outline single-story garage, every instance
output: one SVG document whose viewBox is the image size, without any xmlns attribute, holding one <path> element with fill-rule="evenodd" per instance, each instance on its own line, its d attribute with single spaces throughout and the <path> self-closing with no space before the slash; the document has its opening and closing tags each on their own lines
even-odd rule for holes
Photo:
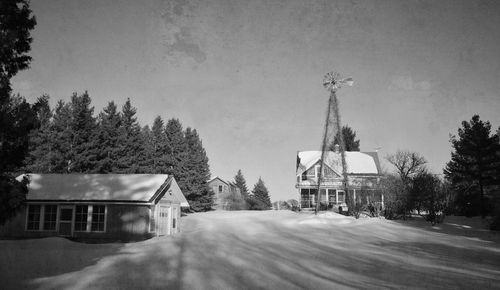
<svg viewBox="0 0 500 290">
<path fill-rule="evenodd" d="M 139 240 L 157 236 L 174 234 L 180 231 L 179 221 L 182 207 L 190 207 L 173 176 L 162 174 L 28 174 L 17 177 L 21 179 L 26 176 L 30 180 L 25 206 L 18 215 L 0 227 L 0 237 L 7 238 L 28 238 L 54 236 L 60 236 L 86 240 Z"/>
</svg>

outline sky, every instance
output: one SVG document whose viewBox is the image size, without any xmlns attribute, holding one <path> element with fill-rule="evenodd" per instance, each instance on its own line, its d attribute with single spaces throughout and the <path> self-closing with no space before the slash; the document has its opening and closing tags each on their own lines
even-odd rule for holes
<svg viewBox="0 0 500 290">
<path fill-rule="evenodd" d="M 461 122 L 478 113 L 482 120 L 489 120 L 495 132 L 500 124 L 500 1 L 445 1 L 324 1 L 232 0 L 116 1 L 32 0 L 31 5 L 38 23 L 32 34 L 34 39 L 30 54 L 33 58 L 30 69 L 19 73 L 12 81 L 14 90 L 32 102 L 44 93 L 50 95 L 52 106 L 60 99 L 68 101 L 72 93 L 88 91 L 97 115 L 111 100 L 122 106 L 128 97 L 136 108 L 140 125 L 150 125 L 158 114 L 164 119 L 179 118 L 183 126 L 197 129 L 208 155 L 212 175 L 232 180 L 238 169 L 242 170 L 250 190 L 261 176 L 269 190 L 272 200 L 298 198 L 295 182 L 296 151 L 320 149 L 329 93 L 321 85 L 326 72 L 334 71 L 354 79 L 354 86 L 342 88 L 338 93 L 341 122 L 355 129 L 362 151 L 378 151 L 383 167 L 389 172 L 394 169 L 383 158 L 399 149 L 415 151 L 426 157 L 431 172 L 441 173 L 451 154 L 450 134 L 456 134 Z"/>
</svg>

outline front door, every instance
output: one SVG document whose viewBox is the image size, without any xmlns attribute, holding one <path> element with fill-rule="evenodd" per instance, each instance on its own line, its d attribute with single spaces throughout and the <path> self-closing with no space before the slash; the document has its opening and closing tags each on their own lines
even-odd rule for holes
<svg viewBox="0 0 500 290">
<path fill-rule="evenodd" d="M 60 207 L 59 230 L 59 235 L 64 236 L 72 236 L 73 234 L 73 207 L 71 206 L 62 206 Z"/>
<path fill-rule="evenodd" d="M 160 236 L 168 234 L 168 228 L 169 222 L 168 211 L 169 207 L 163 206 L 160 205 L 158 215 L 158 235 Z"/>
</svg>

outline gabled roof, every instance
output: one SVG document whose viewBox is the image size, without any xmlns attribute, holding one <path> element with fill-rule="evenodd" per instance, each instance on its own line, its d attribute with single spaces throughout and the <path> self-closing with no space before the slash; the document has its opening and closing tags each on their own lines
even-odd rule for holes
<svg viewBox="0 0 500 290">
<path fill-rule="evenodd" d="M 174 177 L 171 175 L 164 184 L 164 189 L 160 190 L 158 190 L 154 197 L 152 199 L 155 203 L 157 202 L 157 198 L 161 198 L 161 200 L 165 201 L 176 202 L 180 202 L 180 206 L 182 207 L 189 208 L 190 206 L 184 195 L 181 190 L 176 181 Z"/>
<path fill-rule="evenodd" d="M 377 152 L 368 152 L 346 151 L 345 155 L 347 171 L 348 174 L 380 174 L 381 171 Z M 302 173 L 310 168 L 318 162 L 321 158 L 321 151 L 299 151 L 297 154 L 297 167 L 296 172 L 297 176 L 301 175 Z M 329 166 L 333 170 L 338 173 L 342 173 L 342 161 L 340 152 L 329 151 L 325 153 L 325 164 Z"/>
<path fill-rule="evenodd" d="M 207 182 L 208 183 L 210 183 L 217 179 L 229 186 L 231 185 L 231 182 L 228 181 L 221 178 L 222 177 L 216 176 L 214 177 Z"/>
<path fill-rule="evenodd" d="M 169 190 L 172 190 L 173 200 L 187 204 L 186 199 L 178 187 L 173 176 L 169 179 L 169 175 L 163 174 L 26 174 L 18 177 L 18 181 L 26 175 L 30 181 L 28 188 L 27 200 L 40 200 L 83 201 L 113 201 L 136 202 L 151 202 L 159 196 Z"/>
</svg>

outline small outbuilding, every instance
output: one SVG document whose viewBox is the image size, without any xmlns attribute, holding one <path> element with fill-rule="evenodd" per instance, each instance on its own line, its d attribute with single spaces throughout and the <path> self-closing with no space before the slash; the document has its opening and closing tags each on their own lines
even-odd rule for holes
<svg viewBox="0 0 500 290">
<path fill-rule="evenodd" d="M 162 174 L 27 174 L 17 177 L 21 179 L 26 176 L 30 180 L 26 202 L 26 206 L 12 219 L 0 228 L 0 237 L 7 238 L 29 238 L 55 236 L 67 237 L 84 240 L 140 240 L 152 237 L 174 234 L 180 232 L 180 223 L 181 207 L 190 207 L 173 176 Z"/>
</svg>

